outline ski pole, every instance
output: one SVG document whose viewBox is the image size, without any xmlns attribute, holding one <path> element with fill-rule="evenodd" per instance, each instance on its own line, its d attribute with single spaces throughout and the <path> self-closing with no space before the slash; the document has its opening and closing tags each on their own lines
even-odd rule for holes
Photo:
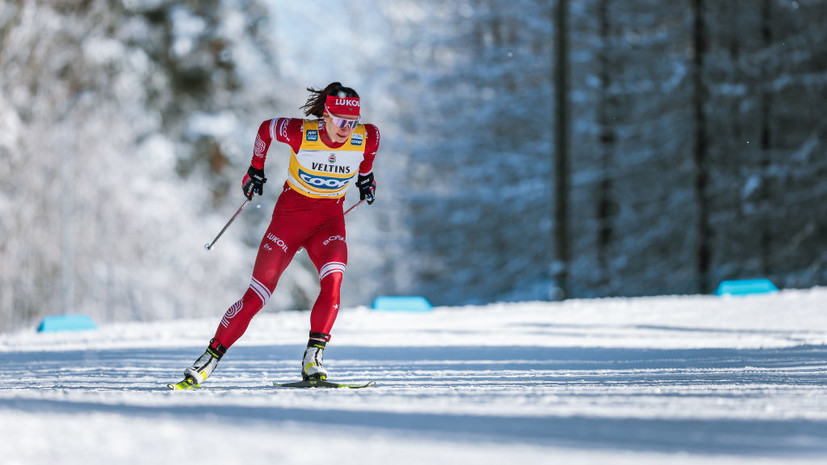
<svg viewBox="0 0 827 465">
<path fill-rule="evenodd" d="M 213 241 L 204 245 L 205 249 L 210 250 L 214 246 L 217 241 L 223 234 L 233 222 L 245 207 L 250 200 L 245 200 L 244 202 L 236 212 L 225 225 L 218 234 L 213 240 Z M 365 201 L 361 200 L 348 209 L 348 210 L 344 212 L 343 216 L 349 213 Z"/>
<path fill-rule="evenodd" d="M 205 244 L 205 249 L 210 250 L 214 246 L 217 241 L 223 234 L 233 222 L 236 218 L 243 210 L 250 200 L 246 199 L 240 207 L 225 225 L 220 231 L 216 237 L 214 238 L 212 242 Z"/>
<path fill-rule="evenodd" d="M 344 212 L 343 216 L 347 215 L 349 213 L 365 201 L 363 200 L 361 200 L 355 204 L 346 211 Z"/>
</svg>

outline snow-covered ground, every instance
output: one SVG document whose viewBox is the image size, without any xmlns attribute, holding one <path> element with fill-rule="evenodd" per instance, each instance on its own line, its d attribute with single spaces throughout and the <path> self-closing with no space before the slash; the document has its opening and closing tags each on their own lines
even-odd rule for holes
<svg viewBox="0 0 827 465">
<path fill-rule="evenodd" d="M 325 357 L 334 379 L 352 381 L 376 379 L 376 387 L 360 390 L 295 390 L 272 387 L 272 382 L 296 380 L 306 336 L 308 313 L 261 313 L 201 390 L 187 392 L 169 392 L 164 383 L 178 380 L 182 369 L 202 352 L 220 317 L 186 321 L 108 325 L 89 332 L 41 334 L 27 331 L 3 336 L 0 342 L 0 457 L 3 464 L 177 463 L 358 464 L 554 463 L 567 464 L 703 464 L 827 463 L 827 288 L 743 298 L 698 296 L 508 304 L 438 309 L 429 313 L 383 313 L 361 308 L 342 310 Z"/>
</svg>

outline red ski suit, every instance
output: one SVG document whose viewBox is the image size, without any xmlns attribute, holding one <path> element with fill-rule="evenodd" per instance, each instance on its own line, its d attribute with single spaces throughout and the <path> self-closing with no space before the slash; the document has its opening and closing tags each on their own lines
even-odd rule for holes
<svg viewBox="0 0 827 465">
<path fill-rule="evenodd" d="M 251 165 L 263 170 L 269 147 L 273 140 L 288 144 L 292 150 L 287 179 L 274 209 L 272 219 L 259 247 L 250 285 L 243 297 L 226 311 L 215 334 L 213 345 L 220 344 L 225 351 L 245 332 L 251 320 L 269 299 L 281 275 L 299 248 L 304 247 L 319 273 L 321 291 L 312 309 L 310 333 L 328 339 L 339 309 L 341 284 L 347 261 L 346 233 L 343 212 L 343 201 L 346 188 L 356 177 L 357 173 L 364 175 L 370 174 L 379 143 L 379 130 L 372 124 L 359 125 L 347 141 L 337 144 L 330 140 L 324 127 L 324 120 L 308 120 L 288 118 L 276 118 L 262 123 L 258 131 Z"/>
</svg>

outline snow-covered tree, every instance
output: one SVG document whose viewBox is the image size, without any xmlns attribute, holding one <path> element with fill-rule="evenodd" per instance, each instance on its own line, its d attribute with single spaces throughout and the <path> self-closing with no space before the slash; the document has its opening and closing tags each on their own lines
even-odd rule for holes
<svg viewBox="0 0 827 465">
<path fill-rule="evenodd" d="M 249 163 L 255 131 L 261 121 L 276 116 L 298 116 L 309 86 L 321 87 L 336 79 L 358 89 L 365 102 L 365 120 L 381 127 L 383 139 L 376 165 L 378 201 L 348 217 L 349 269 L 343 289 L 343 305 L 366 304 L 378 294 L 423 294 L 438 305 L 549 298 L 557 260 L 554 243 L 555 170 L 555 1 L 423 0 L 294 3 L 279 0 L 5 1 L 0 12 L 0 331 L 29 326 L 48 313 L 85 312 L 102 321 L 218 315 L 243 292 L 288 159 L 286 149 L 275 146 L 268 157 L 266 192 L 222 240 L 219 253 L 206 254 L 202 247 L 241 204 L 239 182 Z M 827 104 L 827 4 L 822 0 L 757 0 L 753 2 L 581 0 L 568 2 L 569 150 L 567 297 L 707 292 L 723 278 L 768 276 L 784 287 L 827 284 Z M 281 280 L 269 309 L 308 308 L 318 290 L 315 269 L 300 256 Z"/>
</svg>

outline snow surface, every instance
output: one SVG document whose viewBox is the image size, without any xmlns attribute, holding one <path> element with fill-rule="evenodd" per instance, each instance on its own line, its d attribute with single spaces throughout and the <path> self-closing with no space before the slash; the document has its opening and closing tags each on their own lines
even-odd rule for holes
<svg viewBox="0 0 827 465">
<path fill-rule="evenodd" d="M 429 313 L 386 313 L 360 308 L 342 310 L 325 358 L 335 380 L 377 380 L 377 387 L 360 390 L 297 390 L 273 388 L 271 382 L 296 380 L 307 329 L 308 312 L 263 313 L 254 320 L 247 334 L 234 346 L 202 389 L 190 392 L 169 392 L 164 383 L 178 380 L 182 369 L 202 352 L 219 319 L 109 325 L 95 331 L 48 334 L 20 332 L 4 336 L 0 344 L 0 452 L 3 464 L 80 463 L 237 463 L 438 464 L 442 463 L 687 464 L 827 463 L 827 288 L 742 298 L 698 296 L 497 304 L 479 307 L 439 308 Z"/>
</svg>

